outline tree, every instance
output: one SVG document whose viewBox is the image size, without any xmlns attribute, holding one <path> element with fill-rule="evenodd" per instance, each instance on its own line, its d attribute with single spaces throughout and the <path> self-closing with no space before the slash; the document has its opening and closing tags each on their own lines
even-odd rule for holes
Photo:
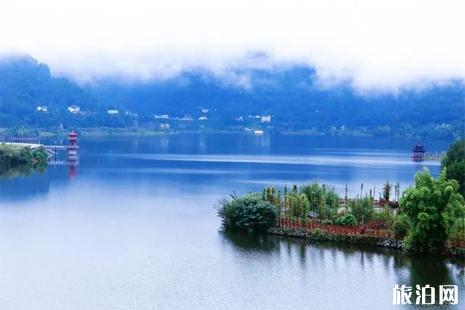
<svg viewBox="0 0 465 310">
<path fill-rule="evenodd" d="M 280 207 L 281 203 L 280 192 L 274 187 L 269 186 L 269 187 L 264 188 L 262 194 L 262 199 L 265 201 L 267 201 L 274 205 L 278 207 Z"/>
<path fill-rule="evenodd" d="M 319 200 L 318 204 L 319 210 L 318 208 L 319 218 L 321 219 L 325 219 L 326 217 L 326 196 L 325 192 L 322 192 L 320 196 L 319 195 Z"/>
<path fill-rule="evenodd" d="M 334 187 L 335 186 L 321 185 L 317 183 L 313 183 L 304 186 L 300 188 L 300 192 L 306 195 L 309 202 L 310 208 L 311 213 L 318 213 L 318 217 L 321 219 L 325 219 L 338 208 L 334 206 L 337 206 L 339 201 L 339 197 Z M 332 208 L 335 210 L 327 210 L 331 212 L 326 212 L 327 206 Z"/>
<path fill-rule="evenodd" d="M 406 250 L 412 250 L 424 252 L 442 251 L 448 238 L 456 218 L 461 217 L 465 214 L 464 198 L 458 193 L 458 185 L 457 181 L 447 179 L 445 169 L 441 171 L 440 175 L 436 180 L 427 169 L 416 173 L 414 186 L 406 189 L 402 195 L 400 202 L 401 210 L 408 218 L 410 225 L 408 232 L 404 240 Z"/>
<path fill-rule="evenodd" d="M 397 203 L 400 197 L 400 184 L 401 183 L 397 182 L 394 188 L 395 190 L 395 200 Z"/>
<path fill-rule="evenodd" d="M 443 168 L 447 168 L 447 177 L 450 179 L 454 179 L 458 182 L 459 186 L 459 191 L 464 198 L 465 196 L 465 138 L 450 145 L 445 157 L 443 159 L 441 164 Z"/>
<path fill-rule="evenodd" d="M 351 214 L 356 218 L 358 222 L 364 223 L 372 219 L 374 211 L 373 204 L 370 198 L 366 196 L 367 197 L 361 198 L 363 199 L 351 200 L 349 203 L 349 209 Z"/>
<path fill-rule="evenodd" d="M 308 216 L 310 203 L 309 202 L 307 196 L 304 194 L 300 194 L 299 197 L 300 214 L 301 222 L 304 224 Z"/>
<path fill-rule="evenodd" d="M 299 217 L 301 213 L 300 205 L 299 202 L 299 198 L 297 193 L 293 191 L 291 191 L 290 195 L 289 193 L 290 209 L 290 218 L 297 217 Z"/>
<path fill-rule="evenodd" d="M 287 185 L 284 189 L 283 207 L 285 213 L 286 211 L 288 215 L 290 218 L 291 216 L 291 210 L 290 199 L 287 187 Z"/>
<path fill-rule="evenodd" d="M 347 212 L 348 194 L 348 187 L 346 183 L 345 187 L 344 202 L 344 206 Z"/>
<path fill-rule="evenodd" d="M 390 197 L 392 189 L 392 184 L 388 183 L 390 182 L 388 181 L 387 180 L 383 187 L 383 198 L 385 202 L 389 203 L 390 199 Z"/>
</svg>

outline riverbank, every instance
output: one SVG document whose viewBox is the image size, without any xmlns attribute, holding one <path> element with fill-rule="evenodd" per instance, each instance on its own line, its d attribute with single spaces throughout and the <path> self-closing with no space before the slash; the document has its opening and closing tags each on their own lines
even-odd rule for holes
<svg viewBox="0 0 465 310">
<path fill-rule="evenodd" d="M 277 235 L 294 238 L 305 239 L 311 241 L 323 241 L 341 243 L 365 245 L 381 247 L 393 249 L 402 250 L 403 246 L 403 241 L 394 239 L 360 234 L 362 235 L 350 235 L 334 234 L 318 229 L 309 231 L 301 229 L 278 227 L 269 228 L 268 234 Z"/>
<path fill-rule="evenodd" d="M 356 235 L 335 234 L 324 231 L 320 229 L 308 230 L 296 228 L 282 227 L 273 227 L 268 230 L 268 234 L 289 238 L 298 239 L 314 242 L 326 242 L 364 246 L 368 246 L 401 251 L 403 250 L 403 240 L 375 236 L 362 234 Z M 465 258 L 465 247 L 461 247 L 449 242 L 446 255 L 461 258 Z"/>
</svg>

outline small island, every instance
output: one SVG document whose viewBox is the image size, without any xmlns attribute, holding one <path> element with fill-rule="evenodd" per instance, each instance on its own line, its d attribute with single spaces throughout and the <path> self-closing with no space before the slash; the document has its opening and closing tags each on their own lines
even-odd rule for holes
<svg viewBox="0 0 465 310">
<path fill-rule="evenodd" d="M 9 178 L 20 175 L 28 175 L 35 171 L 42 172 L 47 165 L 48 153 L 43 147 L 37 146 L 30 146 L 25 144 L 5 143 L 0 143 L 0 177 L 5 178 Z"/>
<path fill-rule="evenodd" d="M 272 186 L 266 187 L 260 192 L 249 193 L 241 197 L 235 194 L 219 202 L 218 213 L 225 230 L 237 230 L 252 233 L 265 233 L 317 241 L 330 241 L 377 246 L 402 250 L 409 253 L 425 253 L 437 255 L 452 255 L 465 257 L 465 177 L 465 139 L 451 145 L 442 162 L 442 168 L 439 176 L 435 179 L 427 169 L 417 172 L 414 179 L 414 184 L 401 193 L 398 184 L 394 185 L 388 182 L 384 185 L 380 198 L 376 200 L 374 190 L 365 191 L 362 184 L 358 195 L 353 198 L 347 198 L 347 187 L 344 197 L 340 197 L 333 186 L 314 183 L 306 185 L 280 188 Z M 391 196 L 394 188 L 394 197 Z"/>
</svg>

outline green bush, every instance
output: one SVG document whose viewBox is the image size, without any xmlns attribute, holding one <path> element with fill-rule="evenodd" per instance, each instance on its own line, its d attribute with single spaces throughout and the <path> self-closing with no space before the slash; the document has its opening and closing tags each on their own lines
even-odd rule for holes
<svg viewBox="0 0 465 310">
<path fill-rule="evenodd" d="M 457 218 L 465 217 L 465 201 L 458 191 L 459 186 L 456 180 L 449 180 L 446 176 L 446 169 L 442 170 L 438 178 L 432 177 L 428 170 L 425 169 L 415 175 L 415 184 L 404 192 L 400 201 L 400 207 L 402 211 L 409 219 L 411 226 L 404 240 L 405 250 L 413 250 L 423 252 L 440 252 L 444 250 L 453 226 Z"/>
<path fill-rule="evenodd" d="M 353 226 L 357 225 L 357 221 L 355 217 L 351 214 L 347 214 L 337 218 L 336 223 L 338 225 L 349 226 Z"/>
<path fill-rule="evenodd" d="M 225 229 L 238 230 L 242 230 L 250 232 L 261 232 L 265 231 L 276 223 L 277 211 L 277 207 L 270 203 L 262 199 L 256 194 L 250 194 L 243 197 L 220 201 L 220 206 L 218 210 L 218 215 L 222 220 L 223 225 Z"/>
<path fill-rule="evenodd" d="M 402 214 L 397 216 L 394 222 L 393 229 L 394 227 L 394 231 L 396 238 L 403 238 L 407 233 L 410 228 L 410 223 L 408 217 L 404 214 Z"/>
<path fill-rule="evenodd" d="M 332 225 L 333 223 L 331 220 L 327 219 L 323 220 L 321 223 L 324 225 Z"/>
</svg>

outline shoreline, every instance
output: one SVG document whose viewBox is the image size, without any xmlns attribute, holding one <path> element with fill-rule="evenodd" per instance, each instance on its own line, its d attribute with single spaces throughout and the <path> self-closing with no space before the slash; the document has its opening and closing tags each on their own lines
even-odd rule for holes
<svg viewBox="0 0 465 310">
<path fill-rule="evenodd" d="M 101 127 L 77 127 L 75 128 L 82 137 L 111 137 L 115 136 L 124 137 L 151 137 L 167 135 L 175 135 L 185 133 L 195 134 L 196 133 L 217 134 L 221 133 L 226 134 L 241 134 L 259 137 L 278 134 L 284 136 L 307 136 L 320 137 L 324 136 L 331 137 L 373 138 L 382 138 L 409 139 L 414 140 L 426 137 L 416 137 L 409 134 L 397 133 L 387 135 L 382 135 L 368 132 L 350 131 L 343 133 L 328 133 L 330 132 L 302 129 L 303 130 L 273 129 L 268 130 L 264 129 L 264 134 L 255 134 L 251 131 L 244 128 L 238 129 L 214 129 L 210 128 L 188 129 L 177 129 L 163 130 L 144 128 L 131 128 L 121 127 L 117 128 Z M 41 138 L 60 137 L 65 136 L 70 129 L 28 128 L 21 134 L 32 137 L 39 139 Z M 0 128 L 0 136 L 8 136 L 10 128 Z M 433 139 L 446 140 L 450 140 L 450 137 L 436 137 Z"/>
<path fill-rule="evenodd" d="M 336 244 L 344 244 L 375 247 L 385 249 L 398 251 L 403 253 L 403 240 L 366 235 L 349 235 L 333 234 L 319 229 L 309 230 L 311 231 L 297 228 L 287 228 L 276 226 L 271 228 L 267 232 L 267 234 L 289 238 L 317 242 L 328 242 Z M 465 248 L 451 246 L 447 246 L 447 252 L 442 254 L 449 257 L 465 258 Z"/>
<path fill-rule="evenodd" d="M 338 243 L 373 246 L 391 249 L 402 250 L 403 248 L 403 241 L 396 239 L 365 235 L 344 235 L 331 233 L 318 229 L 312 230 L 310 231 L 302 229 L 294 228 L 273 227 L 268 230 L 268 234 L 275 235 L 297 239 L 302 239 L 312 241 L 322 241 Z"/>
</svg>

